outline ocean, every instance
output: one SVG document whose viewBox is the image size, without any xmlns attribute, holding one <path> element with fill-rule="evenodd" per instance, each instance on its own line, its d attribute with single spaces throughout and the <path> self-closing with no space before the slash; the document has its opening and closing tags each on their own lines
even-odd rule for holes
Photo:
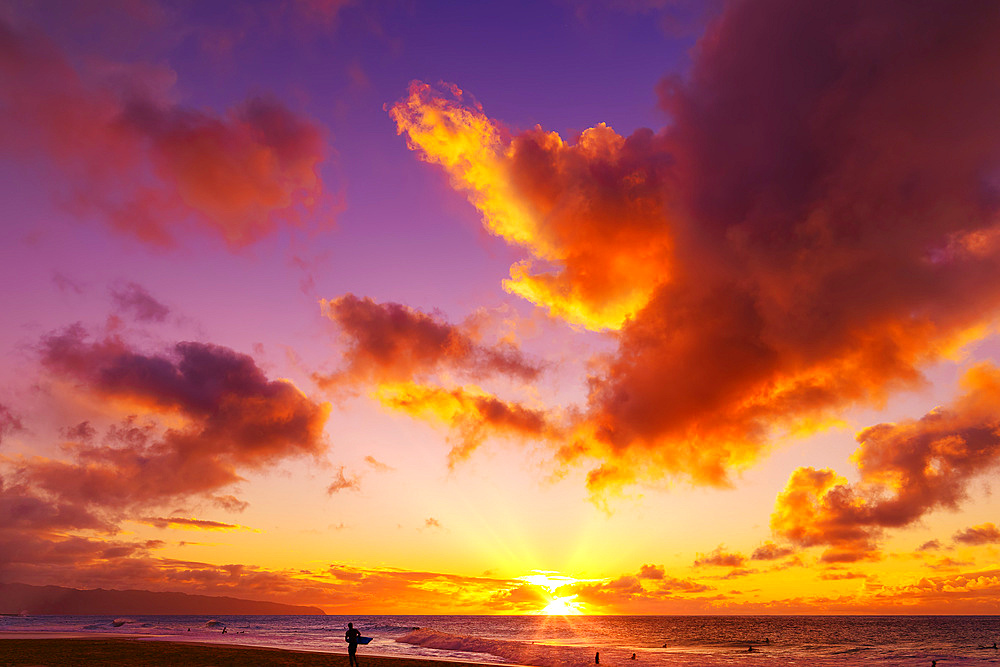
<svg viewBox="0 0 1000 667">
<path fill-rule="evenodd" d="M 0 632 L 58 632 L 148 635 L 151 640 L 184 640 L 347 653 L 343 635 L 349 620 L 374 641 L 358 648 L 362 666 L 364 654 L 555 667 L 595 664 L 595 654 L 599 653 L 601 666 L 732 665 L 800 665 L 804 666 L 885 665 L 929 665 L 936 659 L 939 666 L 1000 664 L 1000 652 L 991 647 L 1000 640 L 1000 616 L 442 616 L 420 615 L 412 616 L 134 616 L 118 618 L 107 616 L 0 616 Z"/>
</svg>

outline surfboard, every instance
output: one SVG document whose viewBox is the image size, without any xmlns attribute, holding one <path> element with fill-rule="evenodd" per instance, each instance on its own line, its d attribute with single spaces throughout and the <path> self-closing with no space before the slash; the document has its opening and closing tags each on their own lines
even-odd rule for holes
<svg viewBox="0 0 1000 667">
<path fill-rule="evenodd" d="M 365 645 L 371 642 L 374 639 L 371 637 L 367 637 L 361 636 L 357 638 L 357 643 L 361 645 Z M 346 639 L 345 637 L 345 641 L 347 641 Z"/>
</svg>

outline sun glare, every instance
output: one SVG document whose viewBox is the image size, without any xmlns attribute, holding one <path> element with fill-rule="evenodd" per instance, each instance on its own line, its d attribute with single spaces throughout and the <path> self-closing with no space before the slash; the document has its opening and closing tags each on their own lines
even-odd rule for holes
<svg viewBox="0 0 1000 667">
<path fill-rule="evenodd" d="M 536 571 L 534 574 L 517 578 L 543 590 L 544 597 L 549 601 L 544 608 L 534 613 L 541 615 L 563 616 L 581 615 L 585 613 L 582 607 L 582 603 L 576 602 L 577 594 L 565 595 L 557 595 L 560 589 L 566 586 L 593 580 L 581 580 L 551 572 Z"/>
<path fill-rule="evenodd" d="M 578 608 L 577 604 L 571 601 L 577 596 L 573 595 L 565 598 L 555 598 L 539 612 L 544 615 L 561 615 L 565 616 L 572 615 L 582 615 L 583 612 Z"/>
</svg>

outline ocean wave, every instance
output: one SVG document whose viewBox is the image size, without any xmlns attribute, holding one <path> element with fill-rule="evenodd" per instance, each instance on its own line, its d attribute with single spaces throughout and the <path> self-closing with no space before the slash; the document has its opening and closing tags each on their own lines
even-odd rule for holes
<svg viewBox="0 0 1000 667">
<path fill-rule="evenodd" d="M 538 667 L 563 667 L 567 665 L 578 665 L 593 660 L 591 648 L 538 644 L 514 640 L 493 639 L 468 635 L 457 635 L 426 628 L 421 628 L 412 631 L 396 639 L 396 642 L 445 651 L 454 651 L 492 655 L 511 663 L 534 665 Z"/>
<path fill-rule="evenodd" d="M 412 632 L 420 629 L 419 627 L 411 625 L 404 625 L 389 623 L 377 623 L 369 624 L 356 622 L 354 625 L 366 635 L 383 634 L 395 635 L 396 634 Z M 318 629 L 332 632 L 343 632 L 347 630 L 346 624 L 328 627 Z"/>
<path fill-rule="evenodd" d="M 833 651 L 832 650 L 831 655 L 846 655 L 855 654 L 868 651 L 872 651 L 874 647 L 866 646 L 857 646 L 850 648 L 841 650 Z"/>
</svg>

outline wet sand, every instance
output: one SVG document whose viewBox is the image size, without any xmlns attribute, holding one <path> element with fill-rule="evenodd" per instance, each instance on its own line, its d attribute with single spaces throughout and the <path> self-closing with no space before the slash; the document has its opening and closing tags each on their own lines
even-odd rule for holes
<svg viewBox="0 0 1000 667">
<path fill-rule="evenodd" d="M 115 666 L 132 667 L 166 667 L 181 666 L 206 667 L 348 667 L 347 652 L 341 654 L 240 646 L 116 637 L 112 638 L 45 636 L 12 633 L 6 636 L 0 632 L 0 667 L 16 666 L 77 667 Z M 358 651 L 359 667 L 454 667 L 461 664 L 474 665 L 478 663 L 388 657 L 368 655 Z"/>
</svg>

